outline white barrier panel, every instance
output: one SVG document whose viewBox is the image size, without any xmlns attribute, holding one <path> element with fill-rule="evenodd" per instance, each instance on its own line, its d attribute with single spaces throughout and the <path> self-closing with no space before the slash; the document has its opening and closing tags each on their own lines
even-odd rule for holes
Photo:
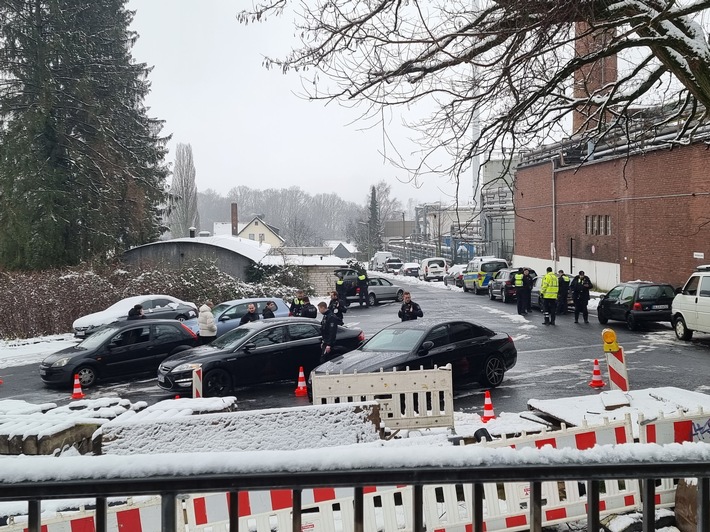
<svg viewBox="0 0 710 532">
<path fill-rule="evenodd" d="M 152 497 L 144 501 L 112 506 L 108 507 L 107 522 L 108 532 L 156 532 L 161 530 L 161 508 L 160 497 Z M 57 512 L 53 517 L 42 518 L 42 532 L 95 532 L 94 509 L 68 512 Z M 27 516 L 11 518 L 11 524 L 4 526 L 0 526 L 0 532 L 27 532 Z M 178 508 L 178 523 L 183 523 L 182 508 Z"/>
<path fill-rule="evenodd" d="M 440 427 L 453 429 L 454 425 L 453 391 L 451 365 L 430 370 L 382 371 L 375 373 L 336 374 L 314 375 L 312 382 L 314 404 L 326 404 L 362 401 L 377 401 L 380 406 L 380 416 L 385 427 L 391 430 L 400 429 L 416 429 Z"/>
</svg>

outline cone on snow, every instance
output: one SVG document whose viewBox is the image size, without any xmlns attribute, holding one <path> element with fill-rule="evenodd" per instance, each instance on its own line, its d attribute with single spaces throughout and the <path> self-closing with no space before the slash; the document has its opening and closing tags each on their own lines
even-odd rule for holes
<svg viewBox="0 0 710 532">
<path fill-rule="evenodd" d="M 303 366 L 300 366 L 299 369 L 298 382 L 297 387 L 295 390 L 295 396 L 300 397 L 307 396 L 307 390 L 304 373 Z"/>
<path fill-rule="evenodd" d="M 484 410 L 481 419 L 485 424 L 490 420 L 495 418 L 495 416 L 490 394 L 490 393 L 487 389 L 485 392 Z"/>
<path fill-rule="evenodd" d="M 606 386 L 602 379 L 598 360 L 596 359 L 594 360 L 593 375 L 592 379 L 589 383 L 589 386 L 596 388 L 600 388 Z"/>
<path fill-rule="evenodd" d="M 72 399 L 82 399 L 86 396 L 85 395 L 82 391 L 79 380 L 78 374 L 75 374 L 74 377 L 73 392 L 71 398 Z"/>
</svg>

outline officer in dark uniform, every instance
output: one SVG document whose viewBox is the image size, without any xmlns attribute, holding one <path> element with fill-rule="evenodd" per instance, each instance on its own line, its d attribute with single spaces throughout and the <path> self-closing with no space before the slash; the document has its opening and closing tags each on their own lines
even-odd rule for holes
<svg viewBox="0 0 710 532">
<path fill-rule="evenodd" d="M 358 276 L 358 280 L 357 284 L 359 291 L 359 303 L 362 307 L 364 303 L 366 307 L 369 306 L 368 292 L 369 280 L 367 276 L 366 271 L 362 270 Z"/>
</svg>

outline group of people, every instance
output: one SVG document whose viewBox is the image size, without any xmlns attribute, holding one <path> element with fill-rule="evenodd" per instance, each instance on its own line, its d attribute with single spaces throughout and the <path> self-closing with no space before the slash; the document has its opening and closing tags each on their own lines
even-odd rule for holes
<svg viewBox="0 0 710 532">
<path fill-rule="evenodd" d="M 579 323 L 580 313 L 585 323 L 589 323 L 587 306 L 590 298 L 591 281 L 584 271 L 580 271 L 572 280 L 561 269 L 556 275 L 551 267 L 547 267 L 546 272 L 543 278 L 540 292 L 542 297 L 544 318 L 543 325 L 556 325 L 556 314 L 567 314 L 569 292 L 571 292 L 574 306 L 574 323 Z"/>
</svg>

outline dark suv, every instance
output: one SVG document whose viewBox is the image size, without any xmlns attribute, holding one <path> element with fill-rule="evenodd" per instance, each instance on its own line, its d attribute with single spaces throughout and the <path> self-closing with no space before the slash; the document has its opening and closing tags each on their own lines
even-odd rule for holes
<svg viewBox="0 0 710 532">
<path fill-rule="evenodd" d="M 503 269 L 496 273 L 494 278 L 489 281 L 488 290 L 490 299 L 495 300 L 498 296 L 505 303 L 513 302 L 516 298 L 516 289 L 514 276 L 519 272 L 519 268 L 506 268 L 508 269 Z M 528 268 L 531 278 L 536 278 L 536 272 L 532 269 Z"/>
<path fill-rule="evenodd" d="M 639 281 L 621 283 L 614 287 L 606 294 L 601 296 L 597 311 L 598 319 L 601 324 L 605 324 L 610 320 L 625 321 L 629 330 L 636 330 L 642 322 L 650 322 L 671 321 L 671 307 L 675 294 L 674 288 L 668 284 Z"/>
</svg>

